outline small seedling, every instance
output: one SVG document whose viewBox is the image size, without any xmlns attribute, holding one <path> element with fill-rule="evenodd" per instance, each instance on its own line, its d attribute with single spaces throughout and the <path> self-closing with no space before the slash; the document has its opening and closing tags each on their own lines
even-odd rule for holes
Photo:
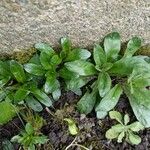
<svg viewBox="0 0 150 150">
<path fill-rule="evenodd" d="M 106 138 L 111 140 L 113 139 L 117 139 L 117 142 L 120 143 L 122 142 L 123 138 L 125 138 L 125 142 L 126 141 L 131 144 L 138 145 L 140 142 L 141 144 L 141 138 L 137 135 L 134 133 L 144 129 L 144 127 L 141 123 L 137 121 L 133 123 L 129 124 L 130 118 L 129 120 L 129 115 L 127 114 L 123 115 L 125 116 L 123 117 L 120 112 L 116 111 L 111 111 L 110 110 L 109 115 L 111 119 L 115 119 L 115 120 L 120 123 L 119 124 L 112 126 L 106 133 Z"/>
<path fill-rule="evenodd" d="M 74 120 L 69 118 L 65 118 L 64 121 L 66 121 L 68 124 L 69 133 L 72 135 L 77 135 L 79 130 L 77 126 L 76 125 L 75 121 Z"/>
<path fill-rule="evenodd" d="M 45 144 L 48 140 L 47 137 L 42 134 L 35 131 L 33 127 L 30 123 L 27 123 L 25 127 L 25 131 L 23 131 L 18 135 L 14 136 L 11 140 L 11 142 L 17 142 L 23 146 L 24 150 L 36 150 L 36 146 L 38 145 L 39 147 L 41 144 Z"/>
</svg>

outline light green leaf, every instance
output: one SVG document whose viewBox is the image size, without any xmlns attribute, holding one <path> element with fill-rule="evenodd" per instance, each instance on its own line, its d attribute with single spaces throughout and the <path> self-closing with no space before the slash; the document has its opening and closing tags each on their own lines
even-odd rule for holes
<svg viewBox="0 0 150 150">
<path fill-rule="evenodd" d="M 111 79 L 108 73 L 103 72 L 99 74 L 98 79 L 98 86 L 99 94 L 102 98 L 103 97 L 107 94 L 111 87 Z"/>
<path fill-rule="evenodd" d="M 82 60 L 75 60 L 77 61 L 69 62 L 65 63 L 66 68 L 71 71 L 78 74 L 78 75 L 85 76 L 93 75 L 98 72 L 96 71 L 94 65 L 92 63 Z"/>
<path fill-rule="evenodd" d="M 77 48 L 79 49 L 74 49 L 71 51 L 70 52 L 65 61 L 71 61 L 80 60 L 84 60 L 88 59 L 91 55 L 91 54 L 88 50 L 84 49 L 83 49 Z"/>
<path fill-rule="evenodd" d="M 44 51 L 46 53 L 50 56 L 52 56 L 55 52 L 50 46 L 49 44 L 45 43 L 36 43 L 34 47 L 38 50 L 42 52 Z"/>
<path fill-rule="evenodd" d="M 28 96 L 25 100 L 28 106 L 35 111 L 38 112 L 42 111 L 43 109 L 42 105 L 35 99 L 31 96 Z"/>
<path fill-rule="evenodd" d="M 48 140 L 47 136 L 42 135 L 40 136 L 34 136 L 33 141 L 34 144 L 45 144 L 49 139 Z"/>
<path fill-rule="evenodd" d="M 107 112 L 114 108 L 116 105 L 119 99 L 121 94 L 122 94 L 122 90 L 121 86 L 117 84 L 117 85 L 114 86 L 107 94 L 100 102 L 97 106 L 95 110 L 97 114 L 97 118 L 101 119 L 105 117 L 106 115 L 106 113 L 101 114 L 98 112 Z"/>
<path fill-rule="evenodd" d="M 78 127 L 76 125 L 75 121 L 69 118 L 65 118 L 64 121 L 66 121 L 68 123 L 69 131 L 71 135 L 77 135 L 79 130 L 78 131 Z"/>
<path fill-rule="evenodd" d="M 8 102 L 2 101 L 4 102 L 0 102 L 0 125 L 2 125 L 6 123 L 12 119 L 16 114 L 18 110 L 17 107 L 16 107 L 10 103 Z"/>
<path fill-rule="evenodd" d="M 106 135 L 105 133 L 106 138 L 112 140 L 110 139 L 114 139 L 118 137 L 119 133 L 120 132 L 116 132 L 114 129 L 110 128 L 112 129 L 107 130 Z"/>
<path fill-rule="evenodd" d="M 133 123 L 128 126 L 130 129 L 131 130 L 135 132 L 137 132 L 144 129 L 144 126 L 139 122 L 137 121 Z"/>
<path fill-rule="evenodd" d="M 38 89 L 32 89 L 32 91 L 31 91 L 36 98 L 43 104 L 48 107 L 52 106 L 52 102 L 51 98 L 46 95 L 45 93 Z"/>
<path fill-rule="evenodd" d="M 125 52 L 124 57 L 132 57 L 132 56 L 141 46 L 141 39 L 137 37 L 134 37 L 128 42 L 126 51 Z"/>
<path fill-rule="evenodd" d="M 34 133 L 34 129 L 30 123 L 27 123 L 25 127 L 25 131 L 30 135 Z"/>
<path fill-rule="evenodd" d="M 56 88 L 56 90 L 52 92 L 53 99 L 56 101 L 60 98 L 61 94 L 61 91 L 59 87 L 57 90 Z"/>
<path fill-rule="evenodd" d="M 125 132 L 121 132 L 118 137 L 117 142 L 120 143 L 121 143 L 123 138 L 124 138 L 125 134 Z"/>
<path fill-rule="evenodd" d="M 141 144 L 141 138 L 137 135 L 136 135 L 131 132 L 129 134 L 129 142 L 130 140 L 131 144 L 138 145 L 140 142 Z"/>
<path fill-rule="evenodd" d="M 17 81 L 22 83 L 26 81 L 26 76 L 22 65 L 17 62 L 18 61 L 11 60 L 10 63 L 10 69 L 12 73 Z"/>
<path fill-rule="evenodd" d="M 45 71 L 41 65 L 37 65 L 32 63 L 28 63 L 24 65 L 25 70 L 29 73 L 37 76 L 43 76 L 45 73 Z"/>
<path fill-rule="evenodd" d="M 14 96 L 14 102 L 17 103 L 23 101 L 27 96 L 30 92 L 31 91 L 29 91 L 22 86 L 22 87 L 19 88 L 16 92 Z"/>
<path fill-rule="evenodd" d="M 118 54 L 120 50 L 121 46 L 121 42 L 119 33 L 115 32 L 113 32 L 107 35 L 106 36 L 104 40 L 104 49 L 107 56 L 107 60 L 109 61 L 114 60 L 118 57 Z"/>
<path fill-rule="evenodd" d="M 65 53 L 66 51 L 66 55 L 71 49 L 71 42 L 68 38 L 64 37 L 65 38 L 61 38 L 61 43 L 62 49 Z"/>
<path fill-rule="evenodd" d="M 99 67 L 103 65 L 105 63 L 106 63 L 107 60 L 106 55 L 104 51 L 100 45 L 96 44 L 94 47 L 94 51 L 93 54 L 94 60 L 96 64 L 96 66 L 100 66 Z"/>
<path fill-rule="evenodd" d="M 125 114 L 124 117 L 124 124 L 127 125 L 129 123 L 130 119 L 128 114 Z"/>
<path fill-rule="evenodd" d="M 146 127 L 150 127 L 150 102 L 149 104 L 150 98 L 150 91 L 144 88 L 145 89 L 139 88 L 135 88 L 134 86 L 134 93 L 132 93 L 130 92 L 130 88 L 126 86 L 125 88 L 124 86 L 124 89 L 125 93 L 129 99 L 131 106 L 136 117 L 139 121 L 142 124 Z"/>
<path fill-rule="evenodd" d="M 117 120 L 118 122 L 122 124 L 123 119 L 121 113 L 117 111 L 110 111 L 109 114 L 110 118 L 113 119 Z"/>
<path fill-rule="evenodd" d="M 95 105 L 96 101 L 96 98 L 97 92 L 98 91 L 94 90 L 90 93 L 89 91 L 86 92 L 77 104 L 77 107 L 80 112 L 81 113 L 85 114 L 89 114 L 93 109 Z"/>
</svg>

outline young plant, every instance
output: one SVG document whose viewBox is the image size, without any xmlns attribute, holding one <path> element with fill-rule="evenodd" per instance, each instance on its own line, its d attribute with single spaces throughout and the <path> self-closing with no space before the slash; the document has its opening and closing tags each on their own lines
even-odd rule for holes
<svg viewBox="0 0 150 150">
<path fill-rule="evenodd" d="M 134 113 L 137 118 L 141 123 L 147 127 L 150 127 L 150 91 L 146 87 L 150 85 L 150 66 L 146 59 L 149 57 L 143 56 L 133 56 L 136 51 L 140 48 L 141 44 L 141 40 L 137 37 L 133 37 L 128 43 L 126 49 L 123 54 L 120 53 L 121 47 L 121 41 L 119 33 L 115 32 L 109 34 L 105 36 L 103 48 L 100 45 L 96 44 L 94 48 L 93 54 L 94 64 L 89 61 L 82 60 L 78 60 L 71 62 L 65 63 L 66 68 L 71 71 L 79 75 L 84 77 L 91 76 L 95 76 L 96 79 L 92 85 L 91 90 L 86 92 L 80 100 L 77 105 L 80 112 L 87 114 L 91 112 L 94 107 L 98 118 L 102 119 L 106 116 L 108 112 L 115 107 L 123 91 L 128 97 Z"/>
<path fill-rule="evenodd" d="M 46 136 L 45 136 L 41 133 L 37 132 L 30 123 L 27 123 L 25 127 L 25 130 L 23 131 L 18 135 L 14 136 L 11 140 L 11 142 L 17 142 L 22 145 L 24 150 L 36 150 L 37 145 L 38 146 L 41 146 L 41 144 L 45 144 L 48 140 Z"/>
<path fill-rule="evenodd" d="M 110 110 L 109 115 L 111 119 L 115 119 L 115 120 L 120 123 L 118 124 L 117 124 L 111 127 L 106 133 L 106 138 L 111 140 L 113 139 L 117 139 L 117 142 L 120 143 L 122 142 L 123 138 L 125 138 L 125 142 L 126 141 L 131 144 L 138 145 L 140 142 L 141 144 L 141 138 L 137 135 L 134 133 L 144 129 L 144 127 L 141 123 L 137 121 L 133 123 L 129 124 L 130 118 L 129 120 L 129 115 L 127 114 L 123 115 L 125 116 L 123 117 L 120 112 L 115 111 L 111 111 Z"/>
</svg>

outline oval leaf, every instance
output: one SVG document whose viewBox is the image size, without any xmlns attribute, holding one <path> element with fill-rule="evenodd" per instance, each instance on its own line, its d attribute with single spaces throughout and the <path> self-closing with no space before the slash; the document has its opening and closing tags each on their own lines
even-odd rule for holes
<svg viewBox="0 0 150 150">
<path fill-rule="evenodd" d="M 39 76 L 43 76 L 45 73 L 45 71 L 41 65 L 37 65 L 32 63 L 27 63 L 29 64 L 25 64 L 24 67 L 27 72 L 34 75 Z"/>
<path fill-rule="evenodd" d="M 117 111 L 110 111 L 109 114 L 110 118 L 113 119 L 117 120 L 118 122 L 122 124 L 123 119 L 121 113 Z"/>
<path fill-rule="evenodd" d="M 17 81 L 22 83 L 26 81 L 26 76 L 22 65 L 17 62 L 18 61 L 11 60 L 10 63 L 10 69 L 12 73 Z"/>
<path fill-rule="evenodd" d="M 118 56 L 118 54 L 120 50 L 121 46 L 121 42 L 119 33 L 115 32 L 113 32 L 107 35 L 106 36 L 104 40 L 104 49 L 107 56 L 107 60 L 110 61 L 113 59 L 113 60 L 117 58 Z"/>
<path fill-rule="evenodd" d="M 97 118 L 101 119 L 105 117 L 106 115 L 103 113 L 102 114 L 98 112 L 107 112 L 106 113 L 115 107 L 119 99 L 121 94 L 122 94 L 122 90 L 121 86 L 117 84 L 118 85 L 114 85 L 116 86 L 112 88 L 107 94 L 100 102 L 96 108 L 95 110 L 97 114 Z"/>
<path fill-rule="evenodd" d="M 69 62 L 65 63 L 66 68 L 71 71 L 78 74 L 78 75 L 85 76 L 94 75 L 96 72 L 97 74 L 97 72 L 93 64 L 89 62 L 82 60 L 75 60 L 77 61 Z"/>
</svg>

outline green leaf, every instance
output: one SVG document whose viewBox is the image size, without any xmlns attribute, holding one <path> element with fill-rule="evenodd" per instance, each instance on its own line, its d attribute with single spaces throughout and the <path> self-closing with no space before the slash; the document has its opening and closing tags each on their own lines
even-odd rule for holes
<svg viewBox="0 0 150 150">
<path fill-rule="evenodd" d="M 7 84 L 11 78 L 12 77 L 7 76 L 9 77 L 5 76 L 4 78 L 0 80 L 0 88 Z"/>
<path fill-rule="evenodd" d="M 33 143 L 36 144 L 45 144 L 49 139 L 48 140 L 47 136 L 42 135 L 40 136 L 34 136 L 33 139 Z"/>
<path fill-rule="evenodd" d="M 140 143 L 141 143 L 141 138 L 137 135 L 136 135 L 131 132 L 129 134 L 129 140 L 132 144 L 137 145 Z"/>
<path fill-rule="evenodd" d="M 67 55 L 68 53 L 71 49 L 71 43 L 69 39 L 65 37 L 63 38 L 61 38 L 61 41 L 62 51 L 64 51 Z"/>
<path fill-rule="evenodd" d="M 125 134 L 125 132 L 121 132 L 118 137 L 118 138 L 117 142 L 120 143 L 121 143 L 123 138 L 124 138 Z"/>
<path fill-rule="evenodd" d="M 60 98 L 61 94 L 61 89 L 60 88 L 56 89 L 56 90 L 52 92 L 53 99 L 56 101 Z"/>
<path fill-rule="evenodd" d="M 114 65 L 110 68 L 109 73 L 114 74 L 121 75 L 119 76 L 130 75 L 132 73 L 133 69 L 133 68 L 141 66 L 141 64 L 146 66 L 148 64 L 143 58 L 136 56 L 135 56 L 131 58 L 123 58 L 118 61 L 114 63 Z"/>
<path fill-rule="evenodd" d="M 68 123 L 69 131 L 71 135 L 77 135 L 78 133 L 78 129 L 76 125 L 75 121 L 69 118 L 65 118 L 64 121 L 66 121 Z"/>
<path fill-rule="evenodd" d="M 59 65 L 62 61 L 62 59 L 56 54 L 52 56 L 51 61 L 50 61 L 53 66 L 55 66 Z"/>
<path fill-rule="evenodd" d="M 42 65 L 44 68 L 45 69 L 47 70 L 52 68 L 52 66 L 50 62 L 51 58 L 50 58 L 48 54 L 47 56 L 47 52 L 46 54 L 43 50 L 40 55 L 40 61 Z"/>
<path fill-rule="evenodd" d="M 130 119 L 128 114 L 125 114 L 124 117 L 124 124 L 127 125 L 129 123 Z"/>
<path fill-rule="evenodd" d="M 110 111 L 109 114 L 110 118 L 113 119 L 117 120 L 118 122 L 122 124 L 123 119 L 121 113 L 117 111 Z"/>
<path fill-rule="evenodd" d="M 20 87 L 16 92 L 14 96 L 14 100 L 16 104 L 17 103 L 24 100 L 30 92 L 31 91 L 29 91 L 23 87 Z"/>
<path fill-rule="evenodd" d="M 46 79 L 45 86 L 44 84 L 44 89 L 45 93 L 51 93 L 55 91 L 59 88 L 60 88 L 60 85 L 58 80 L 57 80 L 55 75 L 49 74 Z"/>
<path fill-rule="evenodd" d="M 48 107 L 52 106 L 52 102 L 51 98 L 46 95 L 45 93 L 38 89 L 32 89 L 32 91 L 31 91 L 36 98 L 43 104 Z"/>
<path fill-rule="evenodd" d="M 96 64 L 96 66 L 100 66 L 99 67 L 103 65 L 103 64 L 107 62 L 107 60 L 106 55 L 104 51 L 100 45 L 96 44 L 94 47 L 94 50 L 93 54 L 94 60 Z"/>
<path fill-rule="evenodd" d="M 77 107 L 80 112 L 81 113 L 85 114 L 89 114 L 93 109 L 95 105 L 96 101 L 96 98 L 97 92 L 98 91 L 94 90 L 90 93 L 91 92 L 87 91 L 77 104 Z"/>
<path fill-rule="evenodd" d="M 97 106 L 95 110 L 97 114 L 97 118 L 101 119 L 105 117 L 107 113 L 109 111 L 115 107 L 119 99 L 121 94 L 122 94 L 122 90 L 121 86 L 117 84 L 117 85 L 114 86 L 107 94 L 100 102 Z M 106 113 L 104 113 L 105 111 Z"/>
<path fill-rule="evenodd" d="M 108 73 L 103 72 L 99 74 L 98 79 L 98 86 L 99 94 L 102 98 L 103 97 L 107 94 L 111 87 L 111 79 Z"/>
<path fill-rule="evenodd" d="M 28 96 L 25 100 L 28 106 L 32 109 L 37 112 L 41 112 L 43 109 L 42 105 L 35 99 L 31 96 Z"/>
<path fill-rule="evenodd" d="M 78 74 L 78 75 L 85 76 L 93 75 L 98 72 L 96 71 L 94 65 L 92 63 L 82 60 L 78 60 L 74 61 L 65 63 L 66 68 L 71 71 Z"/>
<path fill-rule="evenodd" d="M 84 49 L 83 49 L 77 48 L 79 49 L 74 49 L 71 51 L 70 52 L 65 61 L 71 61 L 80 60 L 84 60 L 88 59 L 91 55 L 91 54 L 88 50 Z"/>
<path fill-rule="evenodd" d="M 31 63 L 39 65 L 41 64 L 40 59 L 40 57 L 37 53 L 34 55 L 33 56 L 29 61 L 29 63 Z"/>
<path fill-rule="evenodd" d="M 110 128 L 112 129 L 107 130 L 106 135 L 105 133 L 106 138 L 112 140 L 110 139 L 114 139 L 118 137 L 119 133 L 120 132 L 116 132 L 114 129 Z"/>
<path fill-rule="evenodd" d="M 10 69 L 12 73 L 16 79 L 17 81 L 22 83 L 26 81 L 26 76 L 22 65 L 17 62 L 18 61 L 11 60 L 10 63 Z"/>
<path fill-rule="evenodd" d="M 31 124 L 29 123 L 27 123 L 25 127 L 25 131 L 30 135 L 34 133 L 34 130 Z"/>
<path fill-rule="evenodd" d="M 17 111 L 17 107 L 16 107 L 10 103 L 8 102 L 2 101 L 4 102 L 0 102 L 0 125 L 2 125 L 6 123 L 12 119 L 16 114 L 18 110 Z"/>
<path fill-rule="evenodd" d="M 125 52 L 124 57 L 132 57 L 132 56 L 141 46 L 141 39 L 137 37 L 134 37 L 128 42 L 126 51 Z"/>
<path fill-rule="evenodd" d="M 8 76 L 6 77 L 11 77 L 12 76 L 10 70 L 10 62 L 8 61 L 1 61 L 0 59 L 0 75 L 4 76 L 4 77 Z"/>
<path fill-rule="evenodd" d="M 28 63 L 24 65 L 24 69 L 29 73 L 37 76 L 43 76 L 45 73 L 45 71 L 41 65 L 37 65 L 32 63 Z"/>
<path fill-rule="evenodd" d="M 118 56 L 118 54 L 120 50 L 121 46 L 121 42 L 119 33 L 115 32 L 113 32 L 109 34 L 105 37 L 104 42 L 104 49 L 107 56 L 107 60 L 110 61 L 113 59 L 114 61 Z"/>
<path fill-rule="evenodd" d="M 38 50 L 42 52 L 44 51 L 46 53 L 50 56 L 52 56 L 55 52 L 50 46 L 49 44 L 45 43 L 36 43 L 34 47 Z"/>
<path fill-rule="evenodd" d="M 137 132 L 144 129 L 144 126 L 139 122 L 137 121 L 133 123 L 128 126 L 130 129 L 131 130 L 135 132 Z"/>
<path fill-rule="evenodd" d="M 145 89 L 139 88 L 135 88 L 134 86 L 134 92 L 132 93 L 130 92 L 130 88 L 126 86 L 125 88 L 124 86 L 124 91 L 127 96 L 129 99 L 131 106 L 136 117 L 139 121 L 142 124 L 146 127 L 150 127 L 150 102 L 149 104 L 150 98 L 150 91 L 144 88 Z"/>
<path fill-rule="evenodd" d="M 2 150 L 15 150 L 13 144 L 8 140 L 4 140 L 2 143 Z"/>
</svg>

